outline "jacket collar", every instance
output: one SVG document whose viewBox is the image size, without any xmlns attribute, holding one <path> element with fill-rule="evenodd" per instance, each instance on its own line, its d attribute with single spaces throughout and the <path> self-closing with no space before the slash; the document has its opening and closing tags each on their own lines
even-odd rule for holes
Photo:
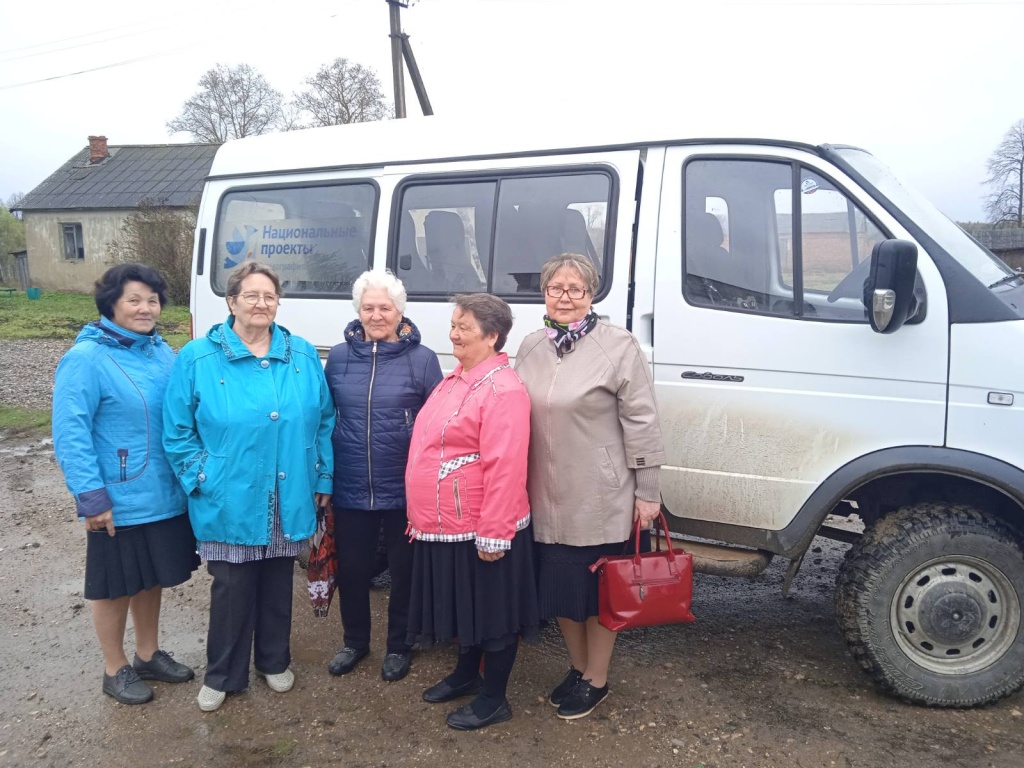
<svg viewBox="0 0 1024 768">
<path fill-rule="evenodd" d="M 378 355 L 384 357 L 397 356 L 403 354 L 421 343 L 421 335 L 417 327 L 404 315 L 398 327 L 398 340 L 393 342 L 378 342 Z M 353 352 L 362 355 L 370 355 L 372 348 L 373 342 L 365 339 L 365 331 L 359 320 L 355 319 L 346 326 L 344 333 L 345 340 L 350 344 Z"/>
<path fill-rule="evenodd" d="M 150 334 L 140 334 L 124 328 L 115 323 L 105 316 L 101 316 L 99 320 L 89 324 L 83 331 L 83 333 L 91 327 L 98 333 L 91 333 L 87 335 L 102 336 L 102 340 L 109 344 L 120 345 L 127 348 L 145 348 L 161 343 L 162 339 L 155 330 Z"/>
<path fill-rule="evenodd" d="M 462 367 L 461 363 L 454 369 L 451 375 L 462 379 L 471 386 L 475 385 L 499 368 L 508 366 L 509 364 L 507 353 L 501 352 L 480 362 L 469 371 L 465 372 Z"/>
<path fill-rule="evenodd" d="M 225 355 L 229 360 L 255 357 L 233 329 L 235 317 L 231 315 L 224 323 L 213 326 L 208 334 L 208 338 L 218 344 Z M 273 359 L 289 362 L 291 358 L 290 332 L 282 326 L 272 322 L 270 327 L 271 333 L 271 344 L 266 358 Z"/>
</svg>

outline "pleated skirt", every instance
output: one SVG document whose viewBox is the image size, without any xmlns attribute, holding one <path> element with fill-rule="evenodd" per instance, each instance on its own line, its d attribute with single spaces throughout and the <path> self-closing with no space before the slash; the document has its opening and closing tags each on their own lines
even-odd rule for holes
<svg viewBox="0 0 1024 768">
<path fill-rule="evenodd" d="M 485 650 L 498 651 L 518 637 L 530 643 L 539 640 L 539 622 L 535 581 L 532 533 L 528 527 L 518 532 L 502 558 L 494 562 L 485 562 L 478 557 L 475 541 L 443 542 L 415 541 L 413 549 L 413 583 L 409 614 L 408 642 L 427 646 L 438 644 L 456 643 L 463 647 L 480 646 Z"/>
<path fill-rule="evenodd" d="M 599 614 L 597 574 L 590 572 L 589 567 L 601 557 L 622 555 L 628 542 L 583 546 L 536 543 L 538 596 L 540 615 L 543 620 L 563 618 L 582 623 Z"/>
<path fill-rule="evenodd" d="M 117 528 L 115 536 L 110 537 L 105 530 L 86 533 L 87 545 L 84 596 L 90 600 L 117 599 L 159 586 L 166 588 L 184 583 L 199 566 L 200 562 L 196 547 L 196 542 L 187 513 L 169 519 L 127 527 Z"/>
</svg>

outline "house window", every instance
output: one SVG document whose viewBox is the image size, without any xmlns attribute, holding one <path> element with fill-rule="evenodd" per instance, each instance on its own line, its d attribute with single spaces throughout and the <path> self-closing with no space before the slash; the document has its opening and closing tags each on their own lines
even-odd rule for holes
<svg viewBox="0 0 1024 768">
<path fill-rule="evenodd" d="M 63 251 L 65 259 L 84 260 L 84 251 L 82 231 L 82 225 L 77 223 L 72 224 L 62 224 Z"/>
</svg>

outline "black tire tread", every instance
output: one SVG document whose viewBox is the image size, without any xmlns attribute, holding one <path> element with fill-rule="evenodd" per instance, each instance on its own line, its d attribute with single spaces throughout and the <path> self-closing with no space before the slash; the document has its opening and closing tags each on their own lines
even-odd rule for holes
<svg viewBox="0 0 1024 768">
<path fill-rule="evenodd" d="M 937 531 L 953 533 L 980 533 L 1021 550 L 1021 540 L 1016 531 L 1000 520 L 969 505 L 937 503 L 921 503 L 901 508 L 870 526 L 848 552 L 837 576 L 836 605 L 838 621 L 852 655 L 859 665 L 882 690 L 912 703 L 936 707 L 971 707 L 990 704 L 1012 694 L 1024 685 L 1024 669 L 987 696 L 968 699 L 947 700 L 905 689 L 886 676 L 867 639 L 866 611 L 860 609 L 863 596 L 871 592 L 874 581 L 882 571 L 885 563 L 898 556 L 902 545 L 932 535 Z"/>
</svg>

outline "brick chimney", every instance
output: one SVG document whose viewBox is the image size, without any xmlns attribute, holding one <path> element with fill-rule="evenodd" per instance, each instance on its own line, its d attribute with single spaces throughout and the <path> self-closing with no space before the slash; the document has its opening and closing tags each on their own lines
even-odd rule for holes
<svg viewBox="0 0 1024 768">
<path fill-rule="evenodd" d="M 89 146 L 89 163 L 94 164 L 99 163 L 109 157 L 109 153 L 107 145 L 107 136 L 88 136 Z"/>
</svg>

